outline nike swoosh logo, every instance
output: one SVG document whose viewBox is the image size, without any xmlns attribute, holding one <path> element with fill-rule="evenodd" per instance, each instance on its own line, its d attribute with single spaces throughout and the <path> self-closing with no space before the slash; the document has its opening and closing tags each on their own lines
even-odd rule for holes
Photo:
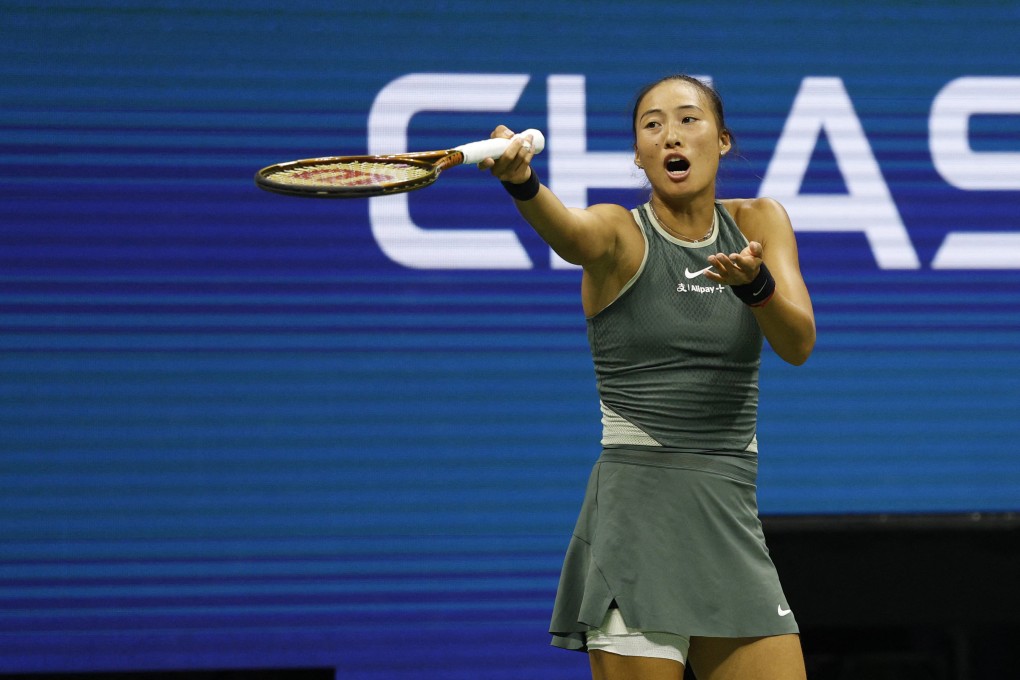
<svg viewBox="0 0 1020 680">
<path fill-rule="evenodd" d="M 705 268 L 696 272 L 690 272 L 688 268 L 685 267 L 685 271 L 684 274 L 687 279 L 692 279 L 697 277 L 703 274 L 712 269 L 712 265 Z"/>
<path fill-rule="evenodd" d="M 788 615 L 793 611 L 789 609 L 783 609 L 781 605 L 778 605 L 778 615 L 781 617 Z"/>
</svg>

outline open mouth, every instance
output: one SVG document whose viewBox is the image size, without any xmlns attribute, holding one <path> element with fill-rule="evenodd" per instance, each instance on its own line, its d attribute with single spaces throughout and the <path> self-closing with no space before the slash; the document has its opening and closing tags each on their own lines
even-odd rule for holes
<svg viewBox="0 0 1020 680">
<path fill-rule="evenodd" d="M 690 168 L 690 163 L 686 158 L 680 157 L 672 157 L 666 160 L 665 166 L 667 173 L 673 176 L 680 176 L 685 174 Z"/>
</svg>

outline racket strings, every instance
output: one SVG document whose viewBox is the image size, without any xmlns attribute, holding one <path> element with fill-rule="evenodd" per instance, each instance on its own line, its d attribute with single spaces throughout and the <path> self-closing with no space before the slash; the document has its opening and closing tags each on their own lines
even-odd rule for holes
<svg viewBox="0 0 1020 680">
<path fill-rule="evenodd" d="M 278 170 L 266 177 L 269 181 L 291 186 L 363 187 L 383 184 L 415 181 L 424 177 L 431 173 L 429 168 L 411 164 L 356 161 L 318 164 Z"/>
</svg>

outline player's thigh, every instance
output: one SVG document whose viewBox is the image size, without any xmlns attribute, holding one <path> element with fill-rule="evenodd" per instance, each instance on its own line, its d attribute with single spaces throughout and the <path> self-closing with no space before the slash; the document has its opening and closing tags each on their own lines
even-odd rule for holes
<svg viewBox="0 0 1020 680">
<path fill-rule="evenodd" d="M 591 650 L 589 654 L 593 680 L 682 680 L 684 673 L 684 666 L 676 660 L 648 657 L 627 656 L 601 651 Z"/>
<path fill-rule="evenodd" d="M 700 680 L 803 680 L 807 677 L 799 635 L 794 634 L 754 638 L 692 638 L 688 660 Z"/>
</svg>

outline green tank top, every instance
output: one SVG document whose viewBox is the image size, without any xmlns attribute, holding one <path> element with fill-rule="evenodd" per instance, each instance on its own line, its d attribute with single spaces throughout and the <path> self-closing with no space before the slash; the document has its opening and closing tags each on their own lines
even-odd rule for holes
<svg viewBox="0 0 1020 680">
<path fill-rule="evenodd" d="M 610 305 L 587 320 L 588 337 L 594 364 L 598 389 L 603 406 L 662 446 L 693 451 L 745 451 L 755 440 L 762 333 L 749 307 L 743 304 L 729 288 L 710 281 L 702 275 L 711 254 L 740 252 L 748 243 L 729 213 L 716 201 L 715 225 L 710 238 L 696 243 L 684 242 L 669 235 L 658 223 L 647 204 L 631 210 L 645 239 L 646 255 L 638 272 Z"/>
</svg>

